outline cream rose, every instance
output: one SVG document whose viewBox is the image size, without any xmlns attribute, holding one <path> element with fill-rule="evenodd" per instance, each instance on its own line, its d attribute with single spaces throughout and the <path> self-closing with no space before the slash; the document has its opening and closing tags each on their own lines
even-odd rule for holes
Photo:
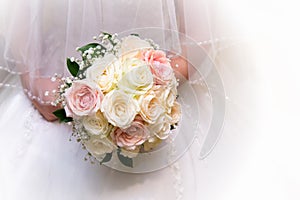
<svg viewBox="0 0 300 200">
<path fill-rule="evenodd" d="M 139 106 L 137 100 L 133 99 L 132 96 L 129 95 L 120 90 L 114 90 L 105 95 L 105 96 L 103 100 L 101 110 L 104 114 L 108 121 L 115 126 L 122 128 L 127 128 L 130 126 L 136 115 L 139 111 Z"/>
<path fill-rule="evenodd" d="M 123 55 L 127 55 L 128 57 L 128 54 L 132 53 L 136 54 L 137 52 L 136 50 L 144 49 L 147 48 L 147 49 L 152 48 L 149 42 L 146 41 L 136 36 L 131 35 L 126 37 L 122 40 L 121 47 L 121 54 Z"/>
<path fill-rule="evenodd" d="M 177 94 L 177 88 L 179 84 L 176 77 L 174 76 L 176 75 L 174 75 L 168 84 L 168 87 L 175 91 L 176 91 Z"/>
<path fill-rule="evenodd" d="M 87 80 L 91 81 L 99 85 L 103 92 L 109 92 L 116 84 L 121 75 L 121 70 L 119 61 L 116 58 L 113 54 L 108 54 L 103 57 L 104 58 L 99 58 L 99 59 L 95 61 L 93 65 L 87 69 L 86 76 Z"/>
<path fill-rule="evenodd" d="M 171 117 L 167 115 L 161 115 L 158 119 L 155 124 L 150 124 L 148 127 L 148 128 L 152 135 L 153 134 L 160 139 L 165 139 L 169 136 L 170 130 L 170 125 Z"/>
<path fill-rule="evenodd" d="M 145 63 L 141 63 L 141 65 L 134 67 L 131 68 L 122 78 L 118 83 L 118 87 L 122 90 L 126 92 L 131 94 L 138 95 L 146 93 L 153 85 L 153 76 L 151 72 L 149 67 Z"/>
<path fill-rule="evenodd" d="M 99 135 L 102 139 L 102 137 L 106 137 L 111 131 L 112 130 L 112 126 L 109 124 L 107 120 L 99 110 L 94 116 L 87 116 L 83 117 L 82 122 L 84 127 L 90 134 L 95 135 Z"/>
<path fill-rule="evenodd" d="M 135 150 L 137 146 L 138 146 L 144 143 L 148 138 L 150 134 L 148 129 L 146 127 L 143 122 L 140 118 L 136 118 L 132 123 L 130 127 L 126 128 L 127 129 L 116 128 L 112 131 L 110 135 L 113 141 L 120 147 L 130 150 Z"/>
<path fill-rule="evenodd" d="M 150 90 L 150 91 L 143 95 L 139 98 L 140 108 L 140 114 L 141 116 L 147 123 L 154 124 L 159 117 L 159 116 L 163 114 L 165 110 L 163 106 L 162 105 L 162 101 L 158 98 L 157 97 L 154 91 Z"/>
<path fill-rule="evenodd" d="M 168 86 L 156 85 L 151 89 L 154 91 L 157 98 L 160 99 L 160 100 L 166 111 L 166 112 L 170 112 L 171 107 L 173 106 L 174 102 L 175 101 L 177 96 L 177 92 L 176 88 L 172 88 Z"/>
<path fill-rule="evenodd" d="M 168 108 L 172 107 L 176 99 L 177 93 L 177 91 L 173 89 L 169 88 L 167 89 L 166 89 L 163 95 L 163 99 L 165 99 L 165 104 L 167 108 Z"/>
<path fill-rule="evenodd" d="M 68 116 L 72 116 L 74 114 L 78 116 L 83 116 L 92 114 L 96 112 L 100 109 L 102 98 L 103 100 L 103 94 L 100 89 L 96 84 L 83 80 L 77 80 L 79 81 L 74 81 L 71 87 L 66 90 L 65 95 L 66 100 L 67 104 L 67 114 Z"/>
<path fill-rule="evenodd" d="M 111 153 L 115 148 L 116 150 L 116 146 L 107 138 L 106 137 L 102 138 L 98 135 L 91 135 L 89 139 L 88 140 L 83 142 L 86 148 L 95 158 L 103 160 L 102 159 L 103 155 L 107 153 Z"/>
<path fill-rule="evenodd" d="M 131 71 L 132 69 L 143 66 L 148 66 L 147 63 L 146 63 L 140 59 L 136 58 L 127 58 L 125 59 L 119 62 L 121 62 L 121 67 L 124 74 L 125 74 Z"/>
<path fill-rule="evenodd" d="M 181 107 L 180 105 L 176 100 L 171 108 L 169 115 L 171 118 L 170 124 L 171 122 L 171 124 L 175 124 L 179 122 L 181 115 Z"/>
<path fill-rule="evenodd" d="M 162 140 L 156 137 L 157 136 L 152 136 L 154 137 L 151 137 L 151 139 L 149 139 L 143 144 L 144 150 L 145 151 L 147 151 L 145 152 L 152 150 L 150 149 L 156 148 L 160 143 L 161 145 Z"/>
</svg>

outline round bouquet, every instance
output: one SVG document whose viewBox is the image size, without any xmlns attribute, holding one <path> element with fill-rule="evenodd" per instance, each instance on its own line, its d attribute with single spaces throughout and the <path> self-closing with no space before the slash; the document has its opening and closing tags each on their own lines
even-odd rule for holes
<svg viewBox="0 0 300 200">
<path fill-rule="evenodd" d="M 52 104 L 64 106 L 53 113 L 60 119 L 60 121 L 72 124 L 73 134 L 88 152 L 89 157 L 97 159 L 101 164 L 110 161 L 115 153 L 122 164 L 128 167 L 133 167 L 132 158 L 143 152 L 149 152 L 172 134 L 171 130 L 175 129 L 181 117 L 181 110 L 180 105 L 177 101 L 177 88 L 178 84 L 169 60 L 166 55 L 152 40 L 142 39 L 135 33 L 119 40 L 116 34 L 102 33 L 93 39 L 97 42 L 88 44 L 77 49 L 81 54 L 81 59 L 67 58 L 67 66 L 72 76 L 61 78 L 57 100 Z"/>
</svg>

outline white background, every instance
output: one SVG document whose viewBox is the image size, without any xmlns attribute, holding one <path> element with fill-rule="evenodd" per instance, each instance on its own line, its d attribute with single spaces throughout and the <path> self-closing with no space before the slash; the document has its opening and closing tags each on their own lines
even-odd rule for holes
<svg viewBox="0 0 300 200">
<path fill-rule="evenodd" d="M 230 98 L 227 104 L 228 112 L 222 138 L 211 155 L 201 163 L 201 172 L 199 191 L 199 199 L 212 200 L 237 199 L 271 199 L 275 200 L 284 199 L 300 199 L 300 133 L 299 129 L 300 93 L 299 59 L 300 15 L 298 1 L 221 0 L 214 2 L 219 22 L 224 30 L 238 32 L 246 37 L 245 41 L 224 51 L 223 61 L 232 73 L 232 76 L 239 75 L 229 80 L 224 80 L 224 84 Z M 223 22 L 225 16 L 230 24 Z"/>
</svg>

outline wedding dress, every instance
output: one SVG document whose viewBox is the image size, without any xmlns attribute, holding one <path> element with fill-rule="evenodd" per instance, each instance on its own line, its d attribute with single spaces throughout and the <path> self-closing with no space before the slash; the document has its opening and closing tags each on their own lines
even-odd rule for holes
<svg viewBox="0 0 300 200">
<path fill-rule="evenodd" d="M 206 157 L 215 144 L 221 131 L 224 114 L 224 91 L 212 61 L 217 52 L 218 39 L 209 21 L 209 14 L 207 5 L 205 1 L 193 1 L 185 2 L 170 0 L 133 1 L 129 0 L 106 1 L 102 0 L 92 1 L 71 0 L 56 1 L 30 1 L 12 0 L 1 6 L 2 12 L 0 48 L 0 76 L 1 80 L 0 95 L 0 137 L 0 199 L 121 199 L 193 199 L 197 194 L 197 167 L 200 158 Z M 64 62 L 66 57 L 77 56 L 75 48 L 89 42 L 101 31 L 121 33 L 136 28 L 155 27 L 183 32 L 204 47 L 194 46 L 187 43 L 183 45 L 179 34 L 164 35 L 160 38 L 165 48 L 180 53 L 182 45 L 187 47 L 187 56 L 198 65 L 202 75 L 197 77 L 197 73 L 189 72 L 189 81 L 196 91 L 196 95 L 200 102 L 201 115 L 199 119 L 201 132 L 193 138 L 193 143 L 179 160 L 168 167 L 152 173 L 138 174 L 122 173 L 105 166 L 101 166 L 84 161 L 85 152 L 77 142 L 73 140 L 69 141 L 71 133 L 71 127 L 57 122 L 48 122 L 43 119 L 27 97 L 28 93 L 36 86 L 34 80 L 38 77 L 51 77 L 54 73 L 67 74 Z M 19 74 L 29 74 L 30 79 L 28 88 L 24 93 L 19 78 Z M 45 91 L 40 91 L 35 98 L 42 98 Z M 200 48 L 202 52 L 201 56 L 192 53 Z M 213 115 L 213 109 L 218 110 Z M 211 125 L 212 121 L 218 125 Z"/>
</svg>

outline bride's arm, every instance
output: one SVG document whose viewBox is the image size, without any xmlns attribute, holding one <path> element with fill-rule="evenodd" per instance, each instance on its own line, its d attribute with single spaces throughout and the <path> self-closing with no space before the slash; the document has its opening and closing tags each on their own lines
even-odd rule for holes
<svg viewBox="0 0 300 200">
<path fill-rule="evenodd" d="M 186 50 L 184 46 L 182 44 L 181 46 L 181 54 L 179 55 L 175 54 L 170 56 L 171 64 L 172 67 L 175 72 L 178 73 L 185 78 L 188 79 L 188 63 L 186 59 Z"/>
<path fill-rule="evenodd" d="M 171 58 L 171 65 L 174 71 L 180 74 L 184 77 L 186 78 L 184 79 L 188 79 L 188 64 L 187 60 L 186 60 L 184 55 L 179 55 L 181 56 L 175 56 Z"/>
<path fill-rule="evenodd" d="M 21 81 L 24 89 L 27 89 L 33 95 L 31 96 L 40 97 L 40 102 L 39 100 L 30 98 L 32 102 L 35 107 L 47 121 L 54 121 L 57 119 L 53 114 L 53 112 L 59 108 L 58 106 L 53 106 L 49 103 L 42 103 L 45 102 L 50 102 L 54 101 L 55 97 L 52 92 L 53 90 L 57 90 L 59 82 L 57 81 L 53 82 L 47 77 L 40 77 L 32 79 L 29 75 L 28 73 L 21 75 Z M 45 95 L 45 91 L 49 91 L 49 95 Z"/>
<path fill-rule="evenodd" d="M 24 89 L 26 89 L 30 91 L 33 96 L 39 97 L 42 101 L 47 102 L 51 102 L 55 100 L 55 96 L 53 95 L 52 91 L 57 89 L 59 85 L 59 81 L 54 81 L 56 82 L 51 81 L 49 77 L 39 77 L 32 79 L 28 73 L 21 75 L 21 81 Z M 47 121 L 54 121 L 57 119 L 53 114 L 53 112 L 59 108 L 59 106 L 52 106 L 52 105 L 48 103 L 49 104 L 42 103 L 36 99 L 34 99 L 30 98 L 32 102 L 35 107 Z M 179 72 L 182 75 L 186 78 L 188 77 L 187 62 L 184 58 L 183 56 L 175 56 L 171 58 L 171 65 L 175 71 Z M 50 91 L 48 95 L 44 95 L 46 91 Z"/>
</svg>

